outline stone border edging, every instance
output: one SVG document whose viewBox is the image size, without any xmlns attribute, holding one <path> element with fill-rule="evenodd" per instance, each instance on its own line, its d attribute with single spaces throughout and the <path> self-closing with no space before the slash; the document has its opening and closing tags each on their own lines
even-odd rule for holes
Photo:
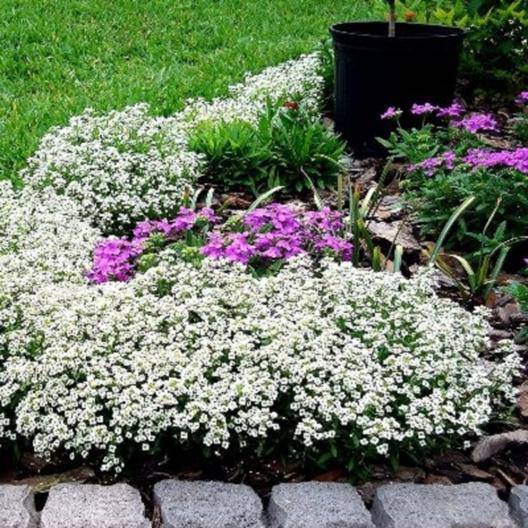
<svg viewBox="0 0 528 528">
<path fill-rule="evenodd" d="M 491 485 L 478 482 L 454 485 L 393 484 L 383 485 L 377 490 L 372 509 L 368 511 L 355 488 L 349 484 L 317 482 L 279 484 L 272 489 L 268 507 L 265 511 L 261 500 L 249 486 L 217 482 L 165 480 L 155 484 L 153 492 L 154 502 L 159 509 L 164 528 L 331 528 L 337 526 L 344 528 L 452 528 L 456 526 L 477 526 L 481 528 L 528 528 L 528 486 L 522 485 L 512 488 L 509 503 L 500 500 L 495 489 Z M 107 486 L 71 483 L 54 486 L 40 515 L 35 510 L 34 494 L 28 486 L 0 485 L 0 528 L 151 528 L 152 524 L 145 515 L 145 508 L 139 492 L 127 484 L 118 484 Z"/>
</svg>

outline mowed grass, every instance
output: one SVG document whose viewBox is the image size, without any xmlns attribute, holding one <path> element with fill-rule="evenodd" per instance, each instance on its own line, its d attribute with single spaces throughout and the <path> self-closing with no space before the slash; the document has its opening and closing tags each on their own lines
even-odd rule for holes
<svg viewBox="0 0 528 528">
<path fill-rule="evenodd" d="M 0 177 L 16 179 L 16 173 L 36 148 L 41 137 L 51 126 L 63 124 L 72 116 L 90 106 L 100 110 L 108 110 L 143 101 L 150 103 L 154 113 L 166 115 L 178 110 L 189 97 L 202 96 L 209 98 L 225 94 L 229 84 L 241 80 L 245 71 L 256 71 L 314 49 L 321 40 L 327 38 L 329 25 L 334 22 L 380 15 L 380 2 L 368 0 L 39 0 L 3 0 L 0 4 Z"/>
</svg>

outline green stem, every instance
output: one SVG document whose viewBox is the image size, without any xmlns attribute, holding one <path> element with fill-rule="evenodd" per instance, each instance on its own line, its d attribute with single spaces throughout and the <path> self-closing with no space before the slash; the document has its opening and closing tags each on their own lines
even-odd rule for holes
<svg viewBox="0 0 528 528">
<path fill-rule="evenodd" d="M 396 34 L 396 15 L 395 0 L 387 0 L 387 2 L 389 6 L 389 30 L 388 34 L 389 38 L 394 38 Z"/>
</svg>

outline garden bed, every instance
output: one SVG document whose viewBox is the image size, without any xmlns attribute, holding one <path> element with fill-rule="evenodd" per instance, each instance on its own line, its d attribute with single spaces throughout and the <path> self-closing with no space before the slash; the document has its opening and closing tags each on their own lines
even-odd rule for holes
<svg viewBox="0 0 528 528">
<path fill-rule="evenodd" d="M 432 483 L 487 481 L 503 491 L 526 480 L 526 452 L 509 448 L 526 442 L 526 393 L 516 389 L 525 381 L 527 308 L 526 249 L 528 93 L 523 92 L 500 115 L 458 103 L 442 108 L 422 103 L 406 109 L 390 108 L 380 119 L 395 121 L 393 134 L 382 141 L 388 153 L 386 160 L 355 160 L 333 129 L 327 101 L 329 72 L 328 51 L 320 51 L 246 77 L 226 98 L 190 101 L 182 111 L 165 118 L 153 116 L 145 104 L 103 114 L 89 110 L 49 132 L 20 174 L 23 190 L 0 185 L 0 443 L 6 461 L 3 480 L 33 483 L 44 491 L 63 478 L 102 483 L 121 478 L 147 490 L 165 476 L 247 482 L 266 494 L 276 482 L 354 479 L 368 503 L 377 484 L 392 480 Z M 402 111 L 424 120 L 410 131 L 397 125 Z M 495 437 L 483 445 L 480 437 L 517 430 L 516 437 Z"/>
</svg>

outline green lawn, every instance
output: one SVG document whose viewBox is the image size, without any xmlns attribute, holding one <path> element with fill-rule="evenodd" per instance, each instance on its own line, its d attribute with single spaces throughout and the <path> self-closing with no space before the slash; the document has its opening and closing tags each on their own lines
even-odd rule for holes
<svg viewBox="0 0 528 528">
<path fill-rule="evenodd" d="M 167 114 L 179 109 L 187 98 L 199 95 L 209 98 L 224 94 L 229 84 L 241 79 L 245 71 L 255 71 L 313 49 L 320 40 L 328 36 L 328 26 L 333 22 L 379 14 L 379 7 L 374 10 L 372 0 L 40 0 L 3 0 L 0 6 L 0 178 L 11 178 L 35 149 L 39 139 L 50 126 L 65 123 L 69 117 L 89 106 L 105 110 L 143 101 L 150 102 L 155 113 Z"/>
</svg>

